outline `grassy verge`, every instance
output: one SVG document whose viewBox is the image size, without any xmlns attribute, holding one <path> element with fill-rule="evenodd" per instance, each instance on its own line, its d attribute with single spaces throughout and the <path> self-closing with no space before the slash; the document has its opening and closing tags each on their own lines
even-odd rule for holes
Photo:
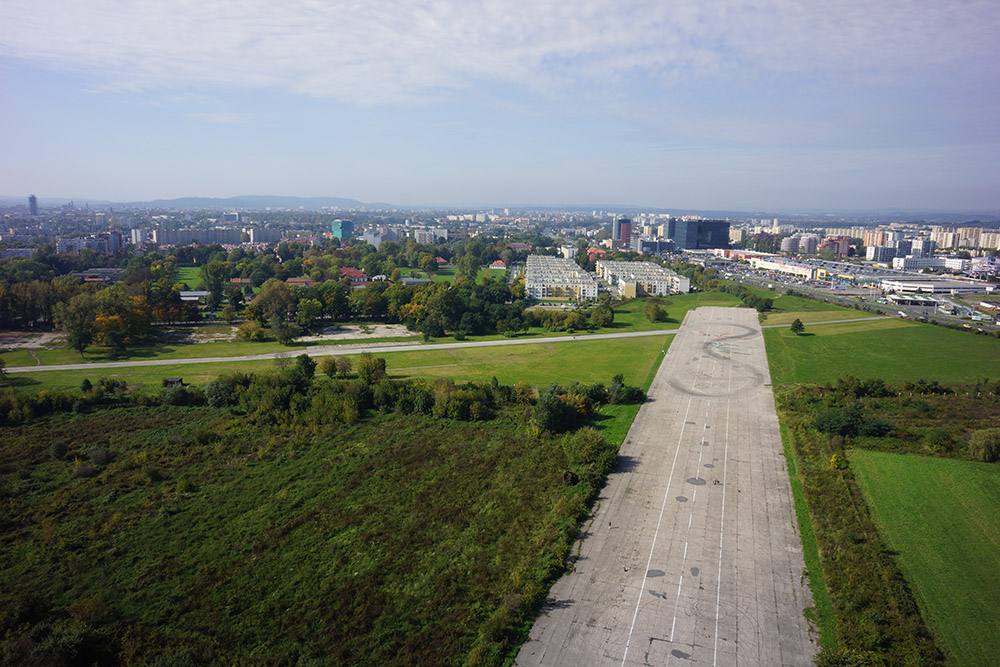
<svg viewBox="0 0 1000 667">
<path fill-rule="evenodd" d="M 837 647 L 836 626 L 836 618 L 824 577 L 819 552 L 819 548 L 805 496 L 802 478 L 798 472 L 798 463 L 794 448 L 791 444 L 791 437 L 784 423 L 780 427 L 784 455 L 786 460 L 802 547 L 809 587 L 812 595 L 814 606 L 806 609 L 805 616 L 819 632 L 819 643 L 823 650 L 835 651 Z"/>
<path fill-rule="evenodd" d="M 994 665 L 1000 650 L 1000 580 L 995 576 L 1000 567 L 1000 469 L 997 465 L 950 459 L 852 450 L 849 457 L 855 477 L 889 546 L 898 554 L 899 563 L 916 592 L 922 608 L 958 665 Z"/>
<path fill-rule="evenodd" d="M 786 410 L 782 410 L 781 419 L 794 452 L 796 469 L 808 507 L 823 574 L 836 621 L 837 648 L 833 655 L 851 655 L 862 661 L 856 664 L 883 664 L 919 664 L 923 665 L 944 664 L 945 660 L 923 620 L 911 591 L 870 517 L 865 503 L 849 469 L 830 464 L 833 456 L 844 457 L 843 446 L 831 442 L 811 428 L 809 417 Z M 824 637 L 821 624 L 821 639 L 825 652 L 829 650 L 829 630 Z M 817 608 L 821 622 L 824 610 Z"/>
</svg>

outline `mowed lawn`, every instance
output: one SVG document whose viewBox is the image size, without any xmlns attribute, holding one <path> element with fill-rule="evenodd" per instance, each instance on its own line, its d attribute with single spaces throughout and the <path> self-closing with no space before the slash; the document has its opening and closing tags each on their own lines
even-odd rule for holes
<svg viewBox="0 0 1000 667">
<path fill-rule="evenodd" d="M 898 560 L 926 615 L 958 665 L 995 665 L 1000 654 L 1000 543 L 1000 466 L 958 460 L 853 450 L 849 456 L 851 466 L 879 527 L 891 548 L 898 553 Z"/>
<path fill-rule="evenodd" d="M 782 295 L 775 298 L 773 309 L 769 311 L 763 325 L 789 324 L 797 318 L 804 323 L 828 321 L 870 316 L 866 313 L 819 300 L 789 295 Z"/>
<path fill-rule="evenodd" d="M 173 283 L 186 283 L 191 290 L 198 290 L 201 286 L 200 267 L 192 266 L 183 266 L 176 269 L 173 278 Z"/>
<path fill-rule="evenodd" d="M 886 319 L 847 323 L 807 326 L 805 335 L 797 336 L 787 329 L 765 329 L 764 334 L 772 380 L 775 384 L 835 382 L 849 373 L 861 378 L 879 377 L 890 383 L 905 381 L 934 380 L 944 383 L 964 383 L 1000 375 L 1000 340 L 987 336 L 895 319 Z"/>
</svg>

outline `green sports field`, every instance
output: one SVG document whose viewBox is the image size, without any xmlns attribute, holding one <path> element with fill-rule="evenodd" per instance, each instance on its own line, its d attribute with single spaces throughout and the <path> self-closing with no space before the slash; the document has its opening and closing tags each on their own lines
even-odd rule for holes
<svg viewBox="0 0 1000 667">
<path fill-rule="evenodd" d="M 927 618 L 937 631 L 944 645 L 959 665 L 995 665 L 1000 651 L 1000 564 L 1000 466 L 959 460 L 853 450 L 849 457 L 852 468 L 881 532 L 892 549 L 897 552 L 900 565 L 913 588 Z"/>
<path fill-rule="evenodd" d="M 177 267 L 173 279 L 173 283 L 186 283 L 191 290 L 198 290 L 201 286 L 200 267 L 192 266 L 186 266 L 182 267 Z"/>
<path fill-rule="evenodd" d="M 807 326 L 805 335 L 797 336 L 787 328 L 765 329 L 764 333 L 773 384 L 834 382 L 848 373 L 862 378 L 879 377 L 890 383 L 923 379 L 949 383 L 965 383 L 986 377 L 997 377 L 1000 373 L 1000 340 L 987 336 L 895 319 L 887 319 L 848 323 Z"/>
</svg>

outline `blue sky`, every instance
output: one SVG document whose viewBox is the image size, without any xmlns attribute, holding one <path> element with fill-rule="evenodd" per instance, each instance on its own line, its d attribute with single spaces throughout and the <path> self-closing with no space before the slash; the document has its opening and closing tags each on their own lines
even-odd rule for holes
<svg viewBox="0 0 1000 667">
<path fill-rule="evenodd" d="M 6 0 L 0 4 L 0 194 L 102 198 L 116 200 L 249 194 L 330 195 L 407 205 L 631 204 L 649 207 L 759 210 L 892 208 L 1000 209 L 1000 2 L 887 0 L 877 3 L 771 0 L 749 3 L 689 1 L 441 1 L 203 0 L 192 2 L 85 0 Z"/>
</svg>

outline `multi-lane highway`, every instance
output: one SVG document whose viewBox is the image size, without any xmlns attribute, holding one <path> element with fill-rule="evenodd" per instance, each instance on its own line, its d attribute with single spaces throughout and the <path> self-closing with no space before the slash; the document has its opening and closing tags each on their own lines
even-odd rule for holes
<svg viewBox="0 0 1000 667">
<path fill-rule="evenodd" d="M 517 657 L 517 665 L 809 665 L 817 649 L 802 611 L 811 604 L 771 390 L 762 334 L 755 310 L 703 307 L 688 314 L 621 449 L 618 469 L 612 474 L 581 542 L 573 570 L 553 585 L 548 602 Z"/>
</svg>

